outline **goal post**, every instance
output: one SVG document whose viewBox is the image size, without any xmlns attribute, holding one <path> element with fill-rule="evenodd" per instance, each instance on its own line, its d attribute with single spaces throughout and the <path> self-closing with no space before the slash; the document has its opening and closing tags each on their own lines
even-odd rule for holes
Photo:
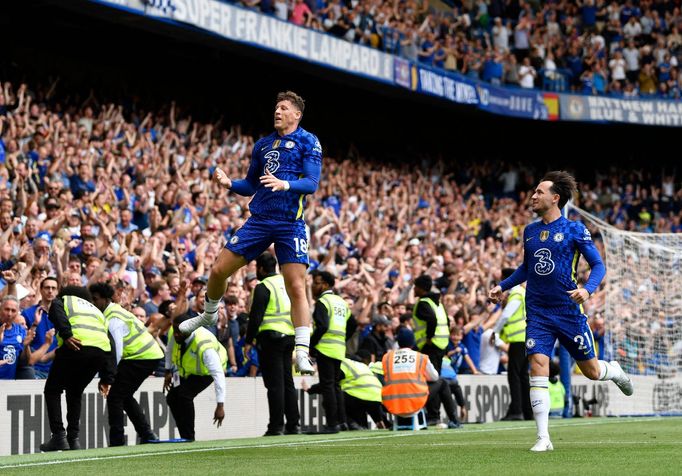
<svg viewBox="0 0 682 476">
<path fill-rule="evenodd" d="M 589 212 L 569 203 L 567 208 L 593 230 L 597 242 L 603 242 L 603 256 L 607 269 L 604 286 L 589 312 L 603 316 L 605 328 L 605 359 L 618 361 L 626 372 L 632 376 L 648 376 L 657 380 L 653 409 L 655 413 L 679 412 L 682 392 L 679 385 L 682 366 L 682 234 L 667 233 L 663 234 L 626 231 L 611 225 Z"/>
</svg>

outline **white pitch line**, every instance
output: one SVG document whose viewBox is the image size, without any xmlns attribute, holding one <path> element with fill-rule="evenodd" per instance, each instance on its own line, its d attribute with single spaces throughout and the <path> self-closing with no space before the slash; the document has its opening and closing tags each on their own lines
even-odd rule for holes
<svg viewBox="0 0 682 476">
<path fill-rule="evenodd" d="M 432 447 L 446 446 L 450 447 L 471 446 L 497 446 L 501 445 L 508 446 L 528 446 L 531 442 L 513 442 L 506 440 L 500 440 L 498 441 L 474 442 L 468 442 L 426 443 L 392 444 L 392 447 Z M 558 440 L 561 446 L 572 445 L 578 445 L 583 446 L 593 444 L 608 444 L 631 445 L 639 445 L 654 444 L 659 445 L 663 444 L 668 445 L 682 445 L 682 441 L 667 441 L 663 443 L 655 440 L 637 441 L 614 441 L 610 440 L 592 441 L 585 440 L 573 441 Z M 338 447 L 349 448 L 367 448 L 367 445 L 349 444 L 338 445 L 328 444 L 320 444 L 315 447 L 332 448 Z"/>
<path fill-rule="evenodd" d="M 329 443 L 403 437 L 436 435 L 441 434 L 440 431 L 420 431 L 414 432 L 343 438 L 339 438 L 316 440 L 306 440 L 298 442 L 289 442 L 249 445 L 238 445 L 204 448 L 191 448 L 180 450 L 149 452 L 130 454 L 51 460 L 39 462 L 7 465 L 0 465 L 0 470 L 15 468 L 31 467 L 84 462 L 121 459 L 127 459 L 144 457 L 207 452 L 236 450 L 254 448 L 292 447 L 322 443 Z M 607 419 L 576 423 L 570 422 L 554 424 L 553 427 L 591 426 L 613 423 L 634 423 L 664 420 L 660 417 L 635 419 L 629 420 L 621 420 L 615 421 Z M 447 432 L 451 435 L 485 432 L 494 432 L 533 429 L 535 426 L 515 426 L 500 428 L 490 428 L 470 430 L 466 429 L 460 432 Z M 456 445 L 460 443 L 452 443 Z"/>
</svg>

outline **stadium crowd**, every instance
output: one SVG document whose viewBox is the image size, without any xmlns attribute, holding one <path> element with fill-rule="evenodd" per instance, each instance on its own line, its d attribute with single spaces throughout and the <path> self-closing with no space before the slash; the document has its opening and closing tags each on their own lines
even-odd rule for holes
<svg viewBox="0 0 682 476">
<path fill-rule="evenodd" d="M 240 4 L 288 21 L 404 57 L 418 63 L 460 73 L 496 84 L 517 85 L 524 88 L 543 87 L 543 78 L 550 81 L 565 77 L 571 90 L 587 94 L 621 97 L 654 97 L 680 99 L 679 69 L 682 40 L 682 19 L 679 3 L 667 0 L 617 1 L 598 0 L 556 1 L 449 0 L 445 3 L 412 0 L 406 1 L 356 0 L 345 2 L 338 0 L 241 0 Z"/>
<path fill-rule="evenodd" d="M 2 301 L 0 342 L 13 320 L 24 327 L 15 361 L 3 360 L 0 374 L 13 379 L 16 374 L 1 370 L 20 359 L 16 378 L 45 378 L 56 342 L 46 311 L 61 286 L 106 281 L 117 289 L 115 300 L 133 312 L 163 342 L 172 316 L 202 311 L 206 275 L 219 250 L 249 215 L 247 198 L 225 192 L 210 179 L 216 165 L 235 177 L 245 176 L 255 138 L 242 133 L 240 126 L 225 127 L 193 121 L 174 103 L 159 111 L 125 111 L 121 105 L 99 103 L 93 95 L 83 105 L 57 99 L 56 86 L 38 90 L 3 82 L 0 88 L 0 294 L 19 297 Z M 346 157 L 326 158 L 319 191 L 307 201 L 306 220 L 309 225 L 311 269 L 328 270 L 337 276 L 337 290 L 350 304 L 359 326 L 348 347 L 351 353 L 364 348 L 378 359 L 392 346 L 401 327 L 409 326 L 414 278 L 425 273 L 431 275 L 453 323 L 451 355 L 456 354 L 461 334 L 474 368 L 464 361 L 458 371 L 478 373 L 483 336 L 500 311 L 486 299 L 491 283 L 500 281 L 501 268 L 517 266 L 522 255 L 522 227 L 532 219 L 526 200 L 541 172 L 515 163 L 469 162 L 425 162 L 419 165 L 377 165 L 363 161 L 359 152 L 351 148 Z M 682 191 L 675 177 L 648 171 L 615 172 L 603 171 L 582 184 L 581 201 L 586 208 L 622 229 L 650 232 L 681 232 Z M 215 333 L 228 350 L 230 376 L 253 376 L 258 374 L 258 354 L 252 349 L 244 356 L 244 340 L 251 292 L 258 282 L 253 262 L 230 278 Z M 588 303 L 588 313 L 594 314 L 604 306 L 603 288 Z"/>
</svg>

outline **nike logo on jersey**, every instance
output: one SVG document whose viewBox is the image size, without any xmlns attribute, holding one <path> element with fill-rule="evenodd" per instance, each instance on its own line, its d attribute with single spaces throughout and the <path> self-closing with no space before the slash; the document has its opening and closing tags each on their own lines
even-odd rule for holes
<svg viewBox="0 0 682 476">
<path fill-rule="evenodd" d="M 530 241 L 533 237 L 530 237 L 526 239 L 526 242 Z"/>
<path fill-rule="evenodd" d="M 262 151 L 268 149 L 268 146 L 265 146 L 261 148 L 260 151 Z"/>
</svg>

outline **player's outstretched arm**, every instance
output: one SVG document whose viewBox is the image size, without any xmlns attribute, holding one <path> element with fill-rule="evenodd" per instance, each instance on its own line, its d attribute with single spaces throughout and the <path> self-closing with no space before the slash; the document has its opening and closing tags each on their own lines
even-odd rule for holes
<svg viewBox="0 0 682 476">
<path fill-rule="evenodd" d="M 213 177 L 214 181 L 223 187 L 227 189 L 231 189 L 232 185 L 232 181 L 222 169 L 216 168 L 215 173 L 214 171 Z"/>
<path fill-rule="evenodd" d="M 250 196 L 254 195 L 259 185 L 258 174 L 258 160 L 252 159 L 246 178 L 239 180 L 232 180 L 228 178 L 226 173 L 220 169 L 216 169 L 214 175 L 214 179 L 224 187 L 229 189 L 233 192 L 243 196 Z"/>
<path fill-rule="evenodd" d="M 514 272 L 510 277 L 502 281 L 499 286 L 500 286 L 502 291 L 505 291 L 514 287 L 526 281 L 527 279 L 527 268 L 525 258 L 524 261 Z"/>
<path fill-rule="evenodd" d="M 493 302 L 494 303 L 498 303 L 502 298 L 503 291 L 500 285 L 496 285 L 496 286 L 492 288 L 489 292 L 488 296 L 489 300 Z"/>
</svg>

